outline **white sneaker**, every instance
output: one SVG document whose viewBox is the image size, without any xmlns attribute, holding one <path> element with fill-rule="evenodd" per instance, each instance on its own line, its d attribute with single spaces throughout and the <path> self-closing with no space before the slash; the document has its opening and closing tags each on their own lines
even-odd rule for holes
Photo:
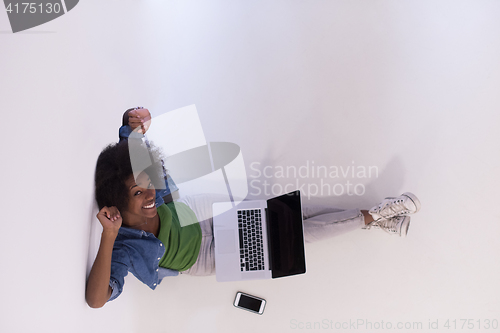
<svg viewBox="0 0 500 333">
<path fill-rule="evenodd" d="M 392 218 L 375 220 L 371 222 L 363 228 L 368 230 L 372 227 L 381 229 L 393 235 L 398 235 L 404 238 L 407 234 L 410 222 L 410 216 L 397 216 Z"/>
<path fill-rule="evenodd" d="M 369 212 L 375 220 L 384 219 L 389 219 L 396 216 L 402 216 L 415 213 L 419 211 L 421 206 L 420 202 L 416 196 L 409 192 L 407 192 L 398 197 L 389 197 L 382 201 L 379 205 L 375 206 L 369 210 Z"/>
</svg>

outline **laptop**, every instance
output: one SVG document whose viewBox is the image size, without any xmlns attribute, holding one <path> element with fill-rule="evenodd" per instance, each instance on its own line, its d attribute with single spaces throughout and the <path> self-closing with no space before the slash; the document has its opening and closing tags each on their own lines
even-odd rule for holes
<svg viewBox="0 0 500 333">
<path fill-rule="evenodd" d="M 234 207 L 231 202 L 213 203 L 213 219 L 215 247 L 216 280 L 220 282 L 277 278 L 306 273 L 302 210 L 299 190 L 266 200 L 243 201 Z"/>
</svg>

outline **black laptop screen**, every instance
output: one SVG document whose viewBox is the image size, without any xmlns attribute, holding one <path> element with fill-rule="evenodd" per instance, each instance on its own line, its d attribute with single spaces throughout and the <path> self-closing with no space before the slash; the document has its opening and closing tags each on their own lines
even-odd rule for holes
<svg viewBox="0 0 500 333">
<path fill-rule="evenodd" d="M 271 259 L 272 277 L 275 278 L 305 273 L 305 259 L 302 216 L 300 196 L 300 191 L 296 191 L 268 200 L 267 203 L 267 216 Z"/>
</svg>

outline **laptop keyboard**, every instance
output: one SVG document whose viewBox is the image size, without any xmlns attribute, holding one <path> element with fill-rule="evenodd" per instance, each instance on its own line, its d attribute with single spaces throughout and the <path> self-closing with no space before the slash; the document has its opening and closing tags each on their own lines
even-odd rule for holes
<svg viewBox="0 0 500 333">
<path fill-rule="evenodd" d="M 264 270 L 264 258 L 262 234 L 261 209 L 246 209 L 237 211 L 238 217 L 239 236 L 240 246 L 240 257 L 241 271 L 251 271 Z"/>
</svg>

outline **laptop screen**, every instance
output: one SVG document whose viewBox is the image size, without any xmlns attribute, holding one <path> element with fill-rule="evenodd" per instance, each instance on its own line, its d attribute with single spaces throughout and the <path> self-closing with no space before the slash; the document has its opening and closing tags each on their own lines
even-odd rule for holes
<svg viewBox="0 0 500 333">
<path fill-rule="evenodd" d="M 305 259 L 303 230 L 300 192 L 299 190 L 271 199 L 267 201 L 267 215 L 271 260 L 272 277 L 275 278 L 305 273 Z"/>
</svg>

